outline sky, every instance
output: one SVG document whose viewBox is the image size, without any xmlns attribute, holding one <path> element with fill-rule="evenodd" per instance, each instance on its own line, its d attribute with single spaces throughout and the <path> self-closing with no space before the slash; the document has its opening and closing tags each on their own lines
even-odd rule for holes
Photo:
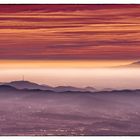
<svg viewBox="0 0 140 140">
<path fill-rule="evenodd" d="M 27 79 L 38 83 L 49 84 L 53 86 L 61 85 L 86 86 L 94 86 L 100 88 L 139 88 L 139 85 L 134 83 L 139 82 L 140 76 L 137 70 L 123 69 L 112 69 L 112 67 L 127 65 L 140 60 L 140 10 L 140 5 L 95 5 L 97 4 L 89 5 L 52 5 L 0 5 L 0 73 L 1 81 L 19 80 L 24 74 Z"/>
<path fill-rule="evenodd" d="M 13 59 L 34 60 L 38 59 L 43 60 L 89 60 L 135 60 L 140 59 L 140 37 L 139 39 L 140 33 L 140 5 L 0 5 L 0 59 Z"/>
</svg>

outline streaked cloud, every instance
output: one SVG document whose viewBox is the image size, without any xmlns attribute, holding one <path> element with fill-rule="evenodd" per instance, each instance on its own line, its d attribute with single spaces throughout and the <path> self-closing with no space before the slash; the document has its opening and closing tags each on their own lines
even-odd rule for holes
<svg viewBox="0 0 140 140">
<path fill-rule="evenodd" d="M 113 59 L 140 59 L 140 17 L 140 5 L 0 5 L 0 59 L 37 59 L 56 60 L 60 59 L 65 60 L 78 60 L 87 59 L 91 60 L 106 59 L 112 60 Z"/>
</svg>

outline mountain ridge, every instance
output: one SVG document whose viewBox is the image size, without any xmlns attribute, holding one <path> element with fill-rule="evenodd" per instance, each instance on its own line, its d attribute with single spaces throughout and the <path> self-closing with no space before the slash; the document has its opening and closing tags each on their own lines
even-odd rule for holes
<svg viewBox="0 0 140 140">
<path fill-rule="evenodd" d="M 119 67 L 118 68 L 122 67 L 120 68 L 139 68 L 140 66 L 140 60 L 138 61 L 136 61 L 126 65 L 123 65 L 115 67 L 115 68 Z"/>
<path fill-rule="evenodd" d="M 76 91 L 83 92 L 87 91 L 92 92 L 96 90 L 95 88 L 91 87 L 80 88 L 71 86 L 61 86 L 53 87 L 46 85 L 41 85 L 33 82 L 21 80 L 22 81 L 13 81 L 5 83 L 2 84 L 4 85 L 8 85 L 16 88 L 17 89 L 22 89 L 20 90 L 24 89 L 35 90 L 35 89 L 44 90 L 50 90 L 55 92 L 59 92 L 72 91 Z"/>
<path fill-rule="evenodd" d="M 62 91 L 48 90 L 33 89 L 24 89 L 26 88 L 22 89 L 18 89 L 12 86 L 8 85 L 0 85 L 0 94 L 1 92 L 4 93 L 8 91 L 9 92 L 15 93 L 14 92 L 19 94 L 20 92 L 20 91 L 24 93 L 27 92 L 40 92 L 38 93 L 42 92 L 46 92 L 59 93 L 79 93 L 77 94 L 82 93 L 89 93 L 102 94 L 102 93 L 106 94 L 109 93 L 107 94 L 116 93 L 127 93 L 140 92 L 140 89 L 126 89 L 114 90 L 116 89 L 112 90 L 108 91 L 110 90 L 95 91 L 90 92 L 92 91 L 83 91 L 85 90 L 81 91 L 76 91 L 72 90 L 74 91 L 70 90 L 72 91 L 68 90 Z"/>
</svg>

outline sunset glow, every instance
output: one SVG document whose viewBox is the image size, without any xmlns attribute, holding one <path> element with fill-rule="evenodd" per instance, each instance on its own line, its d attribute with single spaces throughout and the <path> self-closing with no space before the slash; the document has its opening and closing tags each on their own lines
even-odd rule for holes
<svg viewBox="0 0 140 140">
<path fill-rule="evenodd" d="M 138 5 L 0 5 L 0 59 L 13 59 L 48 60 L 112 60 L 136 60 L 140 59 L 140 38 L 139 40 L 140 32 L 140 10 L 139 12 L 140 6 Z"/>
<path fill-rule="evenodd" d="M 0 63 L 1 64 L 0 66 L 1 70 L 3 68 L 10 68 L 8 69 L 13 68 L 101 68 L 112 67 L 123 66 L 133 63 L 131 62 L 136 62 L 133 60 L 134 61 L 130 60 L 125 61 L 113 60 L 114 61 L 107 60 L 109 61 L 105 60 L 100 61 L 98 60 L 81 60 L 83 61 L 77 60 L 74 61 L 70 60 L 63 61 L 57 60 L 59 61 L 55 60 L 51 61 L 39 60 L 27 60 L 29 61 L 25 60 L 1 60 Z"/>
<path fill-rule="evenodd" d="M 27 79 L 38 83 L 49 84 L 53 86 L 62 85 L 85 86 L 94 86 L 98 88 L 104 88 L 108 87 L 117 88 L 138 88 L 138 85 L 133 83 L 137 82 L 139 77 L 138 69 L 134 69 L 122 68 L 128 66 L 140 60 L 140 16 L 140 5 L 0 5 L 0 72 L 1 82 L 21 79 L 23 74 Z"/>
</svg>

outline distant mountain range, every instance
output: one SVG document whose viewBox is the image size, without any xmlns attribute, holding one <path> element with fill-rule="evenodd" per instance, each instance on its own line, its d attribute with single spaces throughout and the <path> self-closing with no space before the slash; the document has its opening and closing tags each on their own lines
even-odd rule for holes
<svg viewBox="0 0 140 140">
<path fill-rule="evenodd" d="M 137 61 L 126 65 L 122 65 L 118 67 L 121 68 L 119 67 L 125 68 L 133 68 L 133 67 L 137 68 L 135 67 L 139 68 L 140 66 L 140 61 Z M 117 68 L 117 67 L 116 66 L 116 68 Z"/>
<path fill-rule="evenodd" d="M 140 61 L 135 61 L 137 62 L 134 62 L 127 66 L 132 67 L 140 67 Z"/>
<path fill-rule="evenodd" d="M 40 85 L 36 83 L 28 81 L 11 81 L 13 82 L 5 83 L 1 83 L 1 88 L 5 88 L 8 89 L 6 88 L 10 89 L 11 87 L 12 91 L 14 87 L 15 88 L 21 90 L 25 89 L 32 90 L 47 90 L 56 92 L 60 92 L 73 91 L 85 92 L 87 91 L 92 92 L 96 91 L 96 89 L 92 87 L 79 88 L 70 86 L 61 86 L 53 87 L 46 85 Z"/>
<path fill-rule="evenodd" d="M 98 91 L 100 90 L 95 90 L 94 88 L 90 87 L 82 88 L 78 88 L 70 86 L 64 86 L 52 87 L 45 85 L 47 86 L 42 85 L 44 86 L 38 84 L 27 81 L 14 81 L 0 85 L 0 95 L 2 92 L 4 96 L 5 93 L 5 95 L 10 92 L 11 93 L 16 93 L 14 94 L 33 92 L 42 93 L 46 92 L 55 93 L 95 93 L 100 94 L 104 93 L 102 94 L 110 93 L 108 94 L 115 93 L 115 94 L 122 93 L 135 93 L 140 92 L 140 89 L 123 89 L 119 90 L 109 89 L 105 89 Z M 21 87 L 21 85 L 24 85 L 24 88 Z"/>
</svg>

